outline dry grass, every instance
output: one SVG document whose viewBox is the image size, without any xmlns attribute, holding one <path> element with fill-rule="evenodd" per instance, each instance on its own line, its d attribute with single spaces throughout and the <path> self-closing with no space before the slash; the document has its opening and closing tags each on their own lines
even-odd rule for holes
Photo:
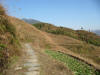
<svg viewBox="0 0 100 75">
<path fill-rule="evenodd" d="M 87 43 L 92 44 L 96 46 L 100 46 L 100 36 L 99 36 L 92 32 L 90 32 L 83 30 L 74 30 L 64 27 L 58 27 L 51 24 L 45 23 L 36 23 L 38 24 L 33 24 L 33 26 L 34 26 L 38 29 L 42 31 L 43 31 L 54 34 L 59 35 L 63 35 L 71 37 L 75 39 L 81 40 Z"/>
<path fill-rule="evenodd" d="M 16 34 L 15 30 L 16 32 L 15 28 L 9 20 L 9 17 L 6 15 L 5 10 L 2 6 L 1 4 L 0 6 L 0 72 L 5 72 L 5 69 L 7 69 L 9 64 L 11 61 L 10 59 L 14 56 L 19 54 L 20 53 L 18 49 L 18 43 L 17 45 L 18 42 Z"/>
<path fill-rule="evenodd" d="M 12 56 L 14 55 L 12 54 L 17 54 L 18 51 L 16 50 L 17 48 L 16 44 L 12 43 L 13 42 L 17 41 L 14 37 L 14 35 L 16 33 L 16 35 L 21 42 L 31 42 L 33 44 L 34 48 L 34 49 L 42 51 L 42 50 L 44 51 L 47 47 L 48 49 L 57 50 L 73 56 L 85 61 L 89 63 L 90 64 L 91 64 L 95 67 L 100 69 L 100 65 L 99 65 L 95 63 L 94 62 L 93 60 L 86 58 L 82 55 L 75 53 L 70 50 L 67 50 L 70 48 L 68 48 L 69 46 L 66 49 L 64 45 L 69 45 L 72 46 L 78 44 L 76 45 L 82 44 L 83 44 L 83 43 L 77 40 L 67 37 L 63 36 L 65 37 L 58 35 L 60 36 L 55 35 L 57 36 L 53 35 L 48 35 L 48 34 L 37 29 L 31 25 L 26 23 L 23 21 L 13 17 L 11 17 L 10 16 L 6 19 L 10 21 L 6 21 L 11 23 L 10 24 L 16 28 L 16 31 L 14 34 L 11 27 L 10 30 L 12 31 L 7 30 L 6 32 L 4 31 L 6 33 L 0 34 L 0 38 L 2 41 L 2 42 L 0 41 L 0 43 L 3 43 L 7 45 L 9 49 L 9 52 L 8 53 Z M 50 61 L 48 57 L 46 58 L 46 57 L 44 54 L 43 57 L 41 61 L 44 63 L 50 63 L 46 65 L 51 68 L 47 70 L 46 70 L 46 67 L 43 69 L 46 71 L 46 74 L 46 75 L 50 75 L 51 74 L 47 74 L 48 73 L 52 72 L 50 73 L 52 73 L 51 75 L 53 75 L 53 74 L 52 71 L 53 66 L 51 66 L 53 65 L 56 67 L 55 70 L 55 71 L 54 75 L 58 74 L 56 75 L 58 75 L 60 74 L 56 72 L 58 72 L 57 69 L 61 70 L 59 71 L 63 70 L 62 68 L 64 67 L 64 70 L 66 70 L 64 66 L 61 66 L 61 65 L 57 63 L 57 64 L 54 62 L 54 61 L 52 62 L 52 59 L 50 59 Z M 5 12 L 1 11 L 1 15 L 5 14 Z M 48 59 L 49 60 L 48 61 L 43 60 L 45 59 Z M 99 50 L 95 51 L 97 52 L 98 51 L 99 53 Z M 54 63 L 54 64 L 51 65 L 50 64 L 53 63 Z M 5 24 L 5 23 L 6 22 L 2 23 Z M 48 71 L 50 70 L 50 72 Z M 64 72 L 66 71 L 64 71 L 62 71 Z M 70 75 L 70 73 L 68 74 Z M 5 27 L 4 28 L 5 30 Z M 95 54 L 96 56 L 96 53 Z"/>
<path fill-rule="evenodd" d="M 95 67 L 100 69 L 100 68 L 99 64 L 95 63 L 94 60 L 93 60 L 89 58 L 88 59 L 86 55 L 81 55 L 78 53 L 76 53 L 71 50 L 69 50 L 68 46 L 66 49 L 64 45 L 71 45 L 69 46 L 74 45 L 79 45 L 81 44 L 82 46 L 83 42 L 82 41 L 76 40 L 72 38 L 65 36 L 57 35 L 59 36 L 55 35 L 49 35 L 45 32 L 41 31 L 37 29 L 31 25 L 26 23 L 23 21 L 13 17 L 10 17 L 11 21 L 16 28 L 17 32 L 17 34 L 22 42 L 29 42 L 33 43 L 33 45 L 35 49 L 44 50 L 47 48 L 54 50 L 60 51 L 65 53 L 76 57 L 85 61 L 85 62 L 89 62 L 88 63 L 93 65 Z M 99 53 L 99 49 L 98 47 L 98 51 Z"/>
<path fill-rule="evenodd" d="M 42 32 L 31 25 L 26 23 L 23 21 L 13 17 L 10 17 L 10 20 L 12 24 L 16 27 L 16 33 L 18 37 L 19 35 L 19 40 L 24 43 L 28 42 L 32 43 L 34 49 L 39 51 L 38 52 L 38 53 L 41 52 L 45 52 L 43 51 L 47 48 L 55 50 L 59 50 L 61 48 L 59 47 L 58 47 L 56 43 L 52 41 L 52 39 L 44 32 Z M 45 55 L 41 53 L 39 55 L 40 59 L 43 59 L 39 61 L 41 62 L 43 66 L 42 67 L 44 71 L 43 73 L 46 73 L 42 75 L 61 75 L 63 73 L 66 75 L 68 72 L 69 75 L 73 75 L 71 73 L 71 71 L 70 71 L 62 64 L 58 62 L 54 61 L 52 60 L 54 59 L 51 59 Z M 53 67 L 54 69 L 54 74 L 53 71 Z M 54 67 L 55 65 L 55 69 Z M 47 68 L 48 66 L 48 70 Z M 45 60 L 46 59 L 48 60 Z M 46 63 L 48 64 L 45 64 Z M 60 72 L 61 71 L 63 72 Z"/>
<path fill-rule="evenodd" d="M 12 17 L 11 20 L 11 21 L 15 26 L 17 31 L 17 35 L 19 36 L 21 41 L 24 42 L 32 42 L 34 44 L 35 48 L 45 48 L 46 45 L 48 45 L 52 48 L 56 49 L 56 47 L 57 45 L 52 41 L 50 37 L 49 37 L 43 32 L 42 32 L 31 25 L 26 23 L 23 21 Z"/>
<path fill-rule="evenodd" d="M 72 54 L 70 55 L 75 56 L 81 58 L 82 56 L 82 60 L 83 59 L 89 63 L 91 63 L 95 65 L 97 64 L 98 65 L 97 68 L 100 64 L 100 48 L 86 43 L 72 38 L 67 36 L 60 35 L 56 35 L 50 34 L 47 33 L 49 37 L 51 37 L 53 41 L 59 45 L 60 46 L 66 48 L 64 49 L 68 49 L 73 52 L 68 54 Z M 68 51 L 66 50 L 63 51 L 66 53 L 68 53 Z"/>
</svg>

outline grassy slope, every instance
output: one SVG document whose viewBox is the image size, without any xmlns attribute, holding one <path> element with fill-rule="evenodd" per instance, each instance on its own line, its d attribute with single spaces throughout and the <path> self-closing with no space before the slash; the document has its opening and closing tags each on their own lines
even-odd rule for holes
<svg viewBox="0 0 100 75">
<path fill-rule="evenodd" d="M 46 32 L 59 35 L 60 34 L 61 35 L 65 35 L 76 39 L 81 40 L 94 45 L 99 46 L 100 46 L 100 36 L 98 36 L 95 34 L 94 33 L 82 30 L 77 30 L 77 31 L 67 28 L 61 27 L 57 27 L 51 24 L 45 23 L 36 23 L 38 24 L 33 24 L 35 27 L 43 31 L 47 31 Z"/>
<path fill-rule="evenodd" d="M 21 42 L 28 42 L 32 43 L 35 50 L 40 50 L 41 51 L 47 49 L 58 50 L 62 52 L 64 52 L 68 54 L 79 58 L 91 64 L 97 68 L 99 68 L 98 64 L 95 64 L 94 62 L 87 58 L 82 58 L 85 57 L 81 55 L 81 57 L 78 52 L 78 54 L 71 52 L 73 51 L 67 50 L 70 48 L 65 48 L 64 46 L 60 45 L 59 45 L 62 41 L 68 43 L 68 40 L 69 40 L 69 43 L 70 41 L 70 39 L 72 43 L 70 43 L 68 44 L 71 44 L 74 42 L 75 45 L 77 41 L 78 46 L 80 43 L 81 45 L 84 44 L 85 46 L 84 42 L 78 40 L 65 36 L 63 37 L 64 39 L 58 43 L 57 40 L 60 39 L 62 39 L 57 37 L 60 36 L 60 35 L 57 36 L 58 35 L 53 35 L 56 36 L 56 39 L 55 37 L 52 37 L 52 34 L 50 35 L 47 33 L 41 31 L 37 29 L 31 25 L 26 23 L 23 21 L 13 17 L 10 17 L 11 21 L 12 24 L 16 27 L 16 31 L 19 37 Z M 55 38 L 56 40 L 53 39 Z M 62 34 L 61 36 L 62 38 Z M 66 39 L 67 37 L 68 39 Z"/>
<path fill-rule="evenodd" d="M 17 56 L 19 54 L 18 47 L 18 42 L 16 34 L 16 29 L 15 28 L 9 20 L 9 17 L 6 15 L 5 10 L 0 4 L 0 73 L 3 72 L 5 72 L 5 69 L 7 69 L 9 65 L 12 60 L 10 60 L 14 58 L 13 57 Z"/>
<path fill-rule="evenodd" d="M 34 44 L 32 45 L 36 46 L 34 47 L 39 49 L 40 47 L 41 49 L 47 47 L 45 46 L 50 46 L 48 47 L 56 49 L 57 47 L 57 45 L 52 41 L 50 37 L 49 37 L 43 32 L 42 32 L 31 25 L 23 21 L 13 17 L 11 17 L 11 21 L 14 25 L 16 27 L 17 33 L 20 39 L 20 41 L 25 42 L 30 42 Z"/>
<path fill-rule="evenodd" d="M 13 17 L 10 17 L 12 25 L 13 23 L 16 28 L 16 31 L 20 39 L 19 40 L 24 43 L 32 43 L 34 50 L 38 50 L 38 53 L 42 53 L 39 55 L 41 66 L 42 64 L 41 68 L 43 68 L 41 71 L 43 75 L 62 75 L 60 74 L 66 75 L 68 72 L 68 75 L 72 75 L 71 71 L 67 69 L 64 65 L 56 61 L 54 61 L 51 59 L 50 58 L 50 57 L 44 55 L 44 50 L 47 48 L 57 50 L 62 49 L 58 46 L 56 46 L 58 45 L 54 43 L 50 37 L 47 36 L 49 35 L 47 35 L 43 32 L 37 29 L 31 25 L 26 23 L 23 21 Z M 60 69 L 60 67 L 65 67 L 62 69 Z M 49 67 L 49 69 L 46 68 Z M 55 69 L 54 67 L 55 65 Z M 46 59 L 48 60 L 45 60 Z M 45 64 L 46 63 L 48 64 Z M 59 72 L 60 71 L 62 72 Z"/>
<path fill-rule="evenodd" d="M 85 31 L 76 31 L 66 28 L 53 26 L 53 25 L 45 23 L 41 23 L 37 24 L 34 24 L 34 26 L 42 31 L 49 32 L 44 34 L 46 34 L 50 37 L 51 37 L 54 42 L 61 47 L 66 48 L 64 49 L 68 49 L 73 52 L 76 53 L 75 55 L 71 53 L 69 53 L 77 57 L 77 55 L 78 54 L 79 56 L 80 54 L 79 59 L 81 55 L 81 58 L 82 57 L 85 58 L 86 61 L 89 61 L 89 63 L 95 63 L 99 65 L 100 65 L 100 48 L 99 46 L 98 48 L 98 44 L 92 43 L 98 41 L 100 43 L 99 41 L 100 39 L 99 40 L 100 37 L 96 35 L 93 33 Z M 68 53 L 68 51 L 66 50 L 63 51 L 66 53 Z M 87 40 L 90 41 L 90 40 L 94 42 L 87 42 Z M 84 41 L 79 41 L 82 40 Z M 96 44 L 97 46 L 95 46 Z M 49 34 L 50 33 L 52 34 Z"/>
<path fill-rule="evenodd" d="M 71 51 L 80 55 L 83 57 L 91 59 L 96 63 L 99 64 L 100 62 L 100 48 L 90 44 L 88 44 L 84 42 L 71 38 L 67 36 L 59 35 L 58 35 L 49 34 L 47 35 L 51 37 L 53 41 L 56 41 L 54 42 L 58 44 L 58 45 L 70 50 Z M 60 40 L 59 41 L 59 39 L 60 39 Z"/>
</svg>

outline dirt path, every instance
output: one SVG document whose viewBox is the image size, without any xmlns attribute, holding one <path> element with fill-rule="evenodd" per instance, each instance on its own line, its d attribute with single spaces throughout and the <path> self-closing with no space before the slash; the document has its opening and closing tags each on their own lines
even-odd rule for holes
<svg viewBox="0 0 100 75">
<path fill-rule="evenodd" d="M 26 67 L 27 69 L 27 71 L 23 74 L 28 75 L 39 75 L 39 71 L 40 65 L 38 62 L 38 59 L 36 54 L 29 44 L 25 44 L 26 49 L 27 48 L 26 52 L 27 54 L 27 58 L 23 60 L 25 60 L 26 61 L 22 67 Z"/>
<path fill-rule="evenodd" d="M 34 50 L 31 45 L 32 44 L 26 44 L 22 47 L 24 48 L 23 51 L 22 55 L 23 53 L 22 58 L 21 56 L 17 63 L 8 70 L 6 75 L 73 75 L 72 71 L 67 68 L 64 64 L 53 59 L 47 55 L 43 52 L 39 50 L 34 49 L 36 50 Z"/>
<path fill-rule="evenodd" d="M 14 69 L 13 71 L 11 68 L 11 71 L 10 69 L 7 75 L 39 75 L 40 73 L 40 65 L 38 61 L 37 54 L 36 52 L 35 54 L 35 52 L 31 46 L 30 44 L 25 44 L 24 48 L 25 46 L 24 53 L 25 53 L 23 57 L 22 56 L 22 60 L 20 60 Z"/>
</svg>

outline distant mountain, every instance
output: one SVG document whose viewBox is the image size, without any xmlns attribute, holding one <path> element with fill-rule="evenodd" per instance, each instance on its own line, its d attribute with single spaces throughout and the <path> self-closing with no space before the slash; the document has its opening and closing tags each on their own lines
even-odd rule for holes
<svg viewBox="0 0 100 75">
<path fill-rule="evenodd" d="M 32 19 L 23 18 L 22 20 L 30 24 L 33 24 L 40 23 L 40 21 Z"/>
<path fill-rule="evenodd" d="M 95 33 L 99 35 L 100 35 L 100 30 L 94 30 L 96 31 L 92 31 Z"/>
</svg>

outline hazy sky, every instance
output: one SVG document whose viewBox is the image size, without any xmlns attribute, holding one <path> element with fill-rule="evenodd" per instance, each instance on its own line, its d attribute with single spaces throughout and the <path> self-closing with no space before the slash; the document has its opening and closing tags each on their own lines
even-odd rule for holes
<svg viewBox="0 0 100 75">
<path fill-rule="evenodd" d="M 81 26 L 83 26 L 85 30 L 86 28 L 87 30 L 89 29 L 93 30 L 96 29 L 100 29 L 100 0 L 6 0 L 4 4 L 7 8 L 9 10 L 8 13 L 12 16 L 14 16 L 20 18 L 31 18 L 45 22 L 46 22 L 57 25 L 58 26 L 62 26 L 71 28 L 76 29 L 80 29 Z"/>
</svg>

